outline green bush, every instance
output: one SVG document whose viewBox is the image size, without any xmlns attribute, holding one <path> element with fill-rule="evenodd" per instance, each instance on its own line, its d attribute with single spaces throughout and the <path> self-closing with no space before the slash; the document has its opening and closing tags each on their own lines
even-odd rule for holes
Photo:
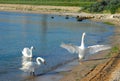
<svg viewBox="0 0 120 81">
<path fill-rule="evenodd" d="M 90 6 L 86 8 L 83 8 L 89 11 L 90 12 L 99 12 L 110 11 L 111 14 L 117 13 L 116 12 L 120 7 L 120 0 L 103 0 L 101 1 L 96 3 L 91 5 L 92 6 Z"/>
</svg>

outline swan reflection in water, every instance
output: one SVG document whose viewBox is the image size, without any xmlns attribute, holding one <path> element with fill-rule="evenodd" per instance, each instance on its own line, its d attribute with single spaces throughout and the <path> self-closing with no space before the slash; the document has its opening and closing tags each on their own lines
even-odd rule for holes
<svg viewBox="0 0 120 81">
<path fill-rule="evenodd" d="M 19 69 L 25 72 L 31 73 L 29 74 L 35 76 L 35 70 L 40 67 L 43 62 L 45 65 L 45 59 L 41 58 L 42 57 L 37 57 L 36 60 L 36 62 L 33 62 L 31 58 L 28 58 L 23 56 L 22 59 L 22 67 Z"/>
<path fill-rule="evenodd" d="M 96 45 L 85 47 L 84 43 L 85 31 L 82 35 L 81 44 L 82 45 L 78 46 L 71 44 L 67 44 L 63 43 L 59 46 L 63 48 L 64 48 L 71 53 L 75 53 L 78 54 L 79 61 L 83 59 L 86 59 L 87 56 L 91 54 L 94 54 L 100 51 L 109 49 L 112 48 L 108 45 Z"/>
</svg>

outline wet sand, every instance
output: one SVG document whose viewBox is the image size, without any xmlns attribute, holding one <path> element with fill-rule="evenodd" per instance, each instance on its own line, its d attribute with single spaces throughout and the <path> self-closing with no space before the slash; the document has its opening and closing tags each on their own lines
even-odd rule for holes
<svg viewBox="0 0 120 81">
<path fill-rule="evenodd" d="M 100 79 L 104 77 L 105 76 L 100 76 L 100 74 L 104 74 L 105 71 L 105 73 L 108 72 L 100 69 L 104 67 L 108 68 L 112 66 L 108 66 L 110 65 L 113 64 L 113 60 L 115 60 L 111 58 L 107 58 L 106 56 L 109 52 L 111 50 L 108 50 L 106 51 L 99 52 L 99 53 L 92 56 L 90 56 L 88 60 L 84 61 L 82 65 L 76 60 L 63 66 L 59 67 L 59 68 L 44 75 L 40 76 L 32 77 L 28 77 L 28 80 L 31 81 L 87 81 L 91 80 L 92 81 L 96 81 L 95 74 L 96 76 L 98 72 L 99 74 L 98 78 L 97 76 L 97 81 L 106 81 L 106 79 L 105 78 L 107 78 L 111 81 L 115 80 L 116 79 L 115 77 L 119 75 L 120 75 L 117 71 L 119 71 L 120 69 L 116 67 L 120 66 L 119 65 L 119 61 L 118 63 L 115 59 L 116 63 L 112 69 L 111 71 L 109 68 L 110 72 L 109 75 L 105 77 L 104 79 Z M 111 37 L 112 44 L 110 45 L 119 45 L 120 43 L 120 26 L 119 19 L 114 18 L 110 18 L 111 16 L 111 14 L 91 14 L 85 13 L 83 12 L 79 13 L 80 8 L 76 7 L 65 7 L 47 6 L 40 6 L 26 5 L 22 5 L 0 4 L 0 11 L 20 12 L 23 13 L 30 13 L 47 14 L 65 15 L 75 16 L 75 17 L 79 15 L 80 16 L 95 16 L 94 20 L 93 18 L 92 20 L 96 22 L 110 22 L 114 23 L 116 27 L 115 28 L 115 35 Z M 116 75 L 114 77 L 114 74 L 118 74 Z M 102 16 L 106 15 L 105 16 L 105 17 Z M 119 15 L 118 13 L 117 15 Z M 110 61 L 110 64 L 109 63 Z M 107 63 L 109 64 L 106 64 Z"/>
</svg>

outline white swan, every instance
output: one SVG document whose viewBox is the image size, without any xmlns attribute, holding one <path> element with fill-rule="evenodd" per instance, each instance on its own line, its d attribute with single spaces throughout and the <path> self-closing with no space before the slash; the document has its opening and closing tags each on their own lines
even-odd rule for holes
<svg viewBox="0 0 120 81">
<path fill-rule="evenodd" d="M 39 68 L 42 62 L 43 63 L 45 64 L 45 60 L 43 58 L 39 57 L 37 57 L 36 60 L 36 62 L 29 61 L 24 63 L 24 66 L 23 64 L 22 68 L 19 69 L 25 72 L 30 72 L 30 74 L 35 75 L 34 71 L 35 73 L 35 69 Z"/>
<path fill-rule="evenodd" d="M 63 48 L 67 49 L 70 53 L 77 53 L 78 55 L 79 60 L 83 59 L 83 57 L 84 59 L 87 53 L 87 55 L 90 54 L 94 54 L 94 53 L 104 50 L 112 48 L 111 47 L 107 45 L 97 45 L 89 46 L 85 48 L 84 42 L 85 32 L 82 34 L 81 45 L 80 46 L 76 46 L 71 44 L 66 44 L 62 43 L 60 46 Z"/>
<path fill-rule="evenodd" d="M 32 61 L 32 58 L 30 58 L 22 56 L 22 66 L 23 66 L 28 62 Z"/>
<path fill-rule="evenodd" d="M 24 57 L 32 57 L 32 51 L 34 47 L 32 45 L 30 49 L 26 47 L 23 49 L 22 53 Z"/>
</svg>

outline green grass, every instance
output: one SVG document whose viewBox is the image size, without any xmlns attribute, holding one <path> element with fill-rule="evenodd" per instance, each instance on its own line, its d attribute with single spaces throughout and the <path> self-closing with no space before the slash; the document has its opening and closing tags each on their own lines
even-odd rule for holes
<svg viewBox="0 0 120 81">
<path fill-rule="evenodd" d="M 112 53 L 118 53 L 119 51 L 119 47 L 118 46 L 114 46 L 111 50 Z"/>
<path fill-rule="evenodd" d="M 94 3 L 96 2 L 89 2 L 91 1 L 87 2 L 82 1 L 82 2 L 79 0 L 73 0 L 75 1 L 69 0 L 64 1 L 66 0 L 0 0 L 0 3 L 5 4 L 24 4 L 37 5 L 47 5 L 60 6 L 83 6 L 81 7 L 86 6 L 88 6 Z"/>
<path fill-rule="evenodd" d="M 91 66 L 92 69 L 96 68 L 97 64 L 95 64 Z"/>
<path fill-rule="evenodd" d="M 76 79 L 76 81 L 80 81 L 80 79 Z"/>
<path fill-rule="evenodd" d="M 117 11 L 117 13 L 120 13 L 120 8 L 118 8 Z"/>
<path fill-rule="evenodd" d="M 112 25 L 116 25 L 110 22 L 104 22 L 104 24 Z"/>
<path fill-rule="evenodd" d="M 119 52 L 119 47 L 118 46 L 114 46 L 114 48 L 113 46 L 110 52 L 110 53 L 107 54 L 106 57 L 111 57 L 115 54 L 118 54 Z"/>
</svg>

